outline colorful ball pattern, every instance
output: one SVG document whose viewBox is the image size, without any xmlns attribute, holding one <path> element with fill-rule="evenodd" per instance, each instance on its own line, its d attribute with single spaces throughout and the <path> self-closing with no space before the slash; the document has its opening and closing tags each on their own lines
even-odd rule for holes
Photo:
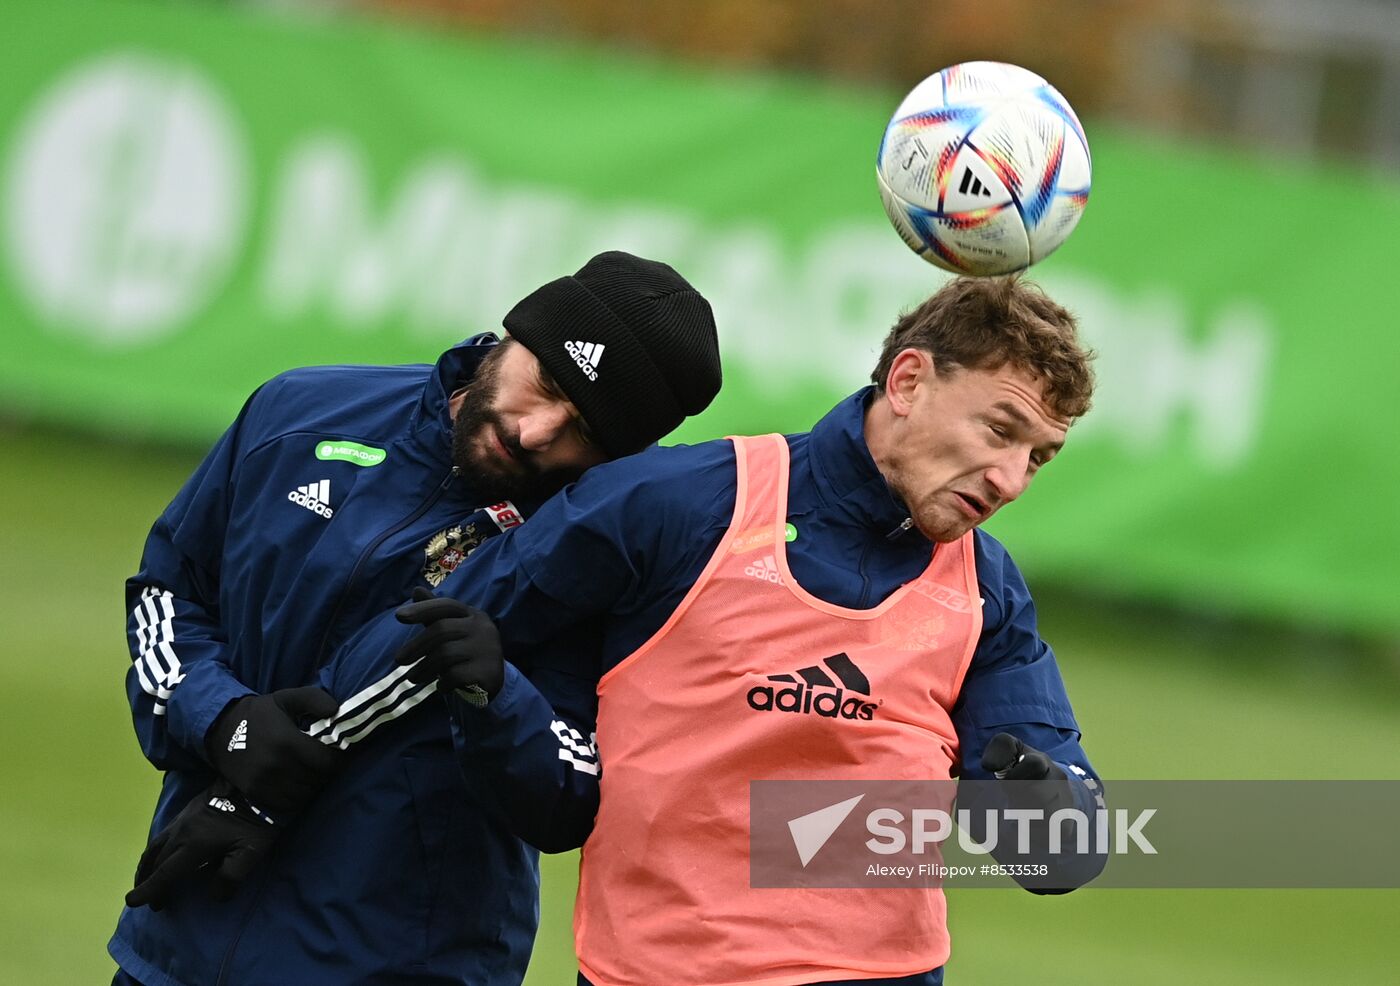
<svg viewBox="0 0 1400 986">
<path fill-rule="evenodd" d="M 878 152 L 877 175 L 883 204 L 894 227 L 912 250 L 933 264 L 961 275 L 999 275 L 1023 269 L 1051 254 L 1071 234 L 1086 206 L 1091 186 L 1091 157 L 1082 126 L 1067 100 L 1041 77 L 1015 65 L 993 62 L 969 62 L 949 67 L 923 80 L 903 99 L 886 129 Z"/>
</svg>

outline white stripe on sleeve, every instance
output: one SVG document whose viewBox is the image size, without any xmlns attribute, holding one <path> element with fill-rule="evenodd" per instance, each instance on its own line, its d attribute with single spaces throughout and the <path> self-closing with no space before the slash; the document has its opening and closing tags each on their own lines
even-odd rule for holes
<svg viewBox="0 0 1400 986">
<path fill-rule="evenodd" d="M 582 734 L 561 720 L 554 720 L 551 724 L 551 729 L 560 743 L 558 758 L 567 763 L 580 772 L 596 776 L 600 773 L 596 745 L 596 734 L 585 740 Z"/>
<path fill-rule="evenodd" d="M 133 662 L 142 690 L 155 699 L 154 713 L 161 716 L 165 711 L 165 704 L 174 689 L 184 678 L 180 661 L 173 646 L 174 636 L 173 620 L 174 616 L 173 597 L 171 593 L 151 585 L 142 590 L 139 604 L 133 611 L 136 627 L 136 644 L 137 654 Z"/>
<path fill-rule="evenodd" d="M 338 746 L 343 749 L 365 738 L 382 725 L 399 717 L 426 699 L 437 691 L 437 682 L 432 680 L 419 684 L 407 680 L 410 667 L 401 667 L 382 679 L 371 684 L 344 702 L 334 716 L 314 722 L 306 731 L 312 737 L 327 745 Z"/>
</svg>

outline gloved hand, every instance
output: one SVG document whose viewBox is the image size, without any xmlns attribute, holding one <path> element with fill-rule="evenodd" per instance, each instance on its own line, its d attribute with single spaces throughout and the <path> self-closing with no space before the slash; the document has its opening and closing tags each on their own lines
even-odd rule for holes
<svg viewBox="0 0 1400 986">
<path fill-rule="evenodd" d="M 1028 745 L 1010 733 L 1002 732 L 993 737 L 985 749 L 981 759 L 981 766 L 999 780 L 1021 782 L 1012 786 L 1008 799 L 1017 807 L 1036 807 L 1044 809 L 1047 816 L 1060 808 L 1075 807 L 1075 801 L 1068 774 L 1044 753 Z"/>
<path fill-rule="evenodd" d="M 1029 863 L 1045 869 L 1039 872 L 1022 871 L 1011 878 L 1035 894 L 1064 894 L 1094 878 L 1103 867 L 1105 858 L 1102 854 L 1077 852 L 1079 825 L 1061 820 L 1057 853 L 1050 853 L 1052 828 L 1049 820 L 1061 809 L 1078 807 L 1075 786 L 1080 784 L 1043 752 L 1029 746 L 1012 734 L 1003 732 L 993 737 L 982 754 L 981 766 L 998 780 L 977 785 L 984 808 L 1032 809 L 1044 812 L 1039 821 L 1029 822 L 1027 851 L 1022 853 L 1010 822 L 1004 823 L 995 856 L 1003 864 Z"/>
<path fill-rule="evenodd" d="M 1068 779 L 1067 773 L 1042 752 L 1023 743 L 1020 739 L 1009 733 L 1003 732 L 993 737 L 984 751 L 981 761 L 982 767 L 998 779 L 1023 780 Z"/>
<path fill-rule="evenodd" d="M 499 692 L 504 683 L 505 663 L 499 635 L 493 622 L 485 613 L 451 598 L 435 596 L 423 588 L 415 588 L 412 602 L 398 608 L 396 617 L 401 623 L 422 625 L 425 629 L 408 640 L 394 656 L 398 665 L 414 665 L 406 677 L 419 684 L 436 678 L 440 689 L 455 691 L 471 705 L 484 705 Z"/>
<path fill-rule="evenodd" d="M 334 774 L 342 757 L 341 751 L 305 735 L 298 720 L 308 723 L 333 715 L 339 707 L 335 698 L 318 687 L 310 686 L 239 698 L 227 706 L 206 735 L 206 748 L 211 765 L 255 805 L 276 817 L 299 812 Z"/>
<path fill-rule="evenodd" d="M 194 798 L 166 828 L 156 835 L 140 858 L 132 890 L 124 897 L 128 907 L 150 906 L 153 911 L 162 909 L 182 885 L 204 879 L 213 898 L 228 901 L 259 861 L 267 855 L 277 835 L 277 827 L 252 807 L 230 782 L 222 779 Z"/>
</svg>

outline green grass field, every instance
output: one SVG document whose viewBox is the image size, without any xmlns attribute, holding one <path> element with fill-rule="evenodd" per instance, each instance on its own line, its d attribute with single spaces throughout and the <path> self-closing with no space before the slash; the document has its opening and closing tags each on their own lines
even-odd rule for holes
<svg viewBox="0 0 1400 986">
<path fill-rule="evenodd" d="M 3 429 L 7 481 L 0 488 L 0 605 L 4 605 L 0 732 L 5 759 L 5 797 L 0 806 L 0 855 L 8 891 L 0 901 L 0 983 L 61 984 L 107 982 L 114 968 L 104 950 L 140 850 L 158 782 L 131 735 L 124 693 L 123 580 L 135 567 L 146 529 L 195 463 L 196 455 L 124 447 L 70 435 Z M 1094 763 L 1107 778 L 1267 778 L 1400 777 L 1400 690 L 1373 660 L 1334 640 L 1241 628 L 1040 591 L 1043 629 L 1058 651 Z M 1392 938 L 1400 891 L 1089 891 L 1043 899 L 1010 889 L 950 892 L 954 952 L 948 977 L 951 984 L 1256 984 L 1294 982 L 1385 985 L 1396 981 L 1400 952 Z M 529 982 L 535 986 L 573 982 L 569 927 L 575 858 L 546 859 L 542 927 Z"/>
</svg>

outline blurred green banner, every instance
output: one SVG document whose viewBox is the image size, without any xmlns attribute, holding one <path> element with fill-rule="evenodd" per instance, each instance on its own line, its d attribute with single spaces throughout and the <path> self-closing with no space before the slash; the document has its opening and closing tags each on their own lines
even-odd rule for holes
<svg viewBox="0 0 1400 986">
<path fill-rule="evenodd" d="M 91 428 L 94 433 L 209 441 L 255 385 L 286 367 L 319 362 L 425 362 L 454 339 L 493 328 L 517 298 L 603 249 L 621 248 L 671 261 L 711 298 L 721 325 L 727 385 L 713 409 L 678 435 L 691 441 L 735 431 L 799 431 L 868 377 L 882 336 L 900 310 L 938 287 L 943 276 L 907 251 L 882 215 L 872 170 L 879 137 L 899 93 L 845 89 L 784 77 L 723 75 L 635 58 L 507 40 L 414 33 L 366 20 L 294 23 L 255 11 L 208 6 L 9 0 L 0 37 L 0 167 L 3 178 L 0 405 L 11 413 Z M 1069 452 L 1043 473 L 1027 505 L 1012 506 L 991 525 L 1031 573 L 1109 593 L 1390 635 L 1400 630 L 1397 511 L 1384 505 L 1400 479 L 1393 428 L 1400 287 L 1391 275 L 1400 220 L 1400 185 L 1342 170 L 1311 169 L 1112 132 L 1090 124 L 1096 187 L 1081 229 L 1035 275 L 1078 314 L 1100 357 L 1097 408 L 1072 431 Z"/>
</svg>

